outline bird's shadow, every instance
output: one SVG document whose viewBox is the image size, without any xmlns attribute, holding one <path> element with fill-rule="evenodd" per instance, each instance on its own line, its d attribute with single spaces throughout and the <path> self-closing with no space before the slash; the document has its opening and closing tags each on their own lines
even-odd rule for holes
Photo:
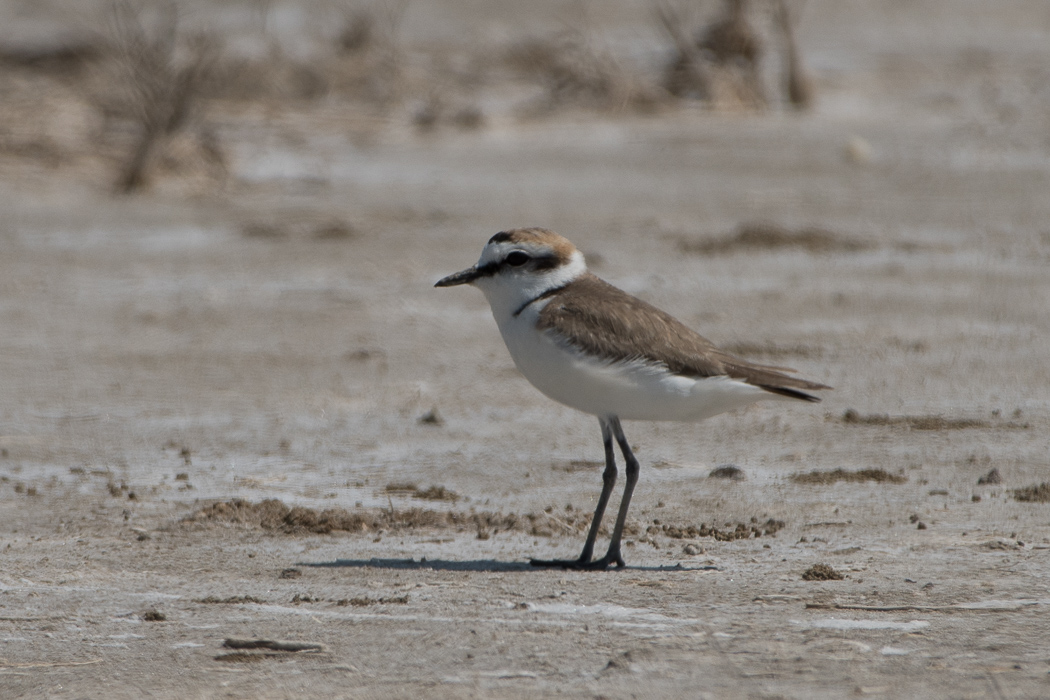
<svg viewBox="0 0 1050 700">
<path fill-rule="evenodd" d="M 398 559 L 372 558 L 370 559 L 341 559 L 325 562 L 297 562 L 298 566 L 318 568 L 372 568 L 396 570 L 472 571 L 477 572 L 525 572 L 562 571 L 567 570 L 557 567 L 538 567 L 526 562 L 485 559 L 460 561 L 456 560 L 428 559 Z M 628 566 L 623 569 L 611 569 L 607 571 L 652 571 L 656 572 L 719 571 L 718 567 L 708 565 L 687 567 L 677 564 L 656 566 Z"/>
</svg>

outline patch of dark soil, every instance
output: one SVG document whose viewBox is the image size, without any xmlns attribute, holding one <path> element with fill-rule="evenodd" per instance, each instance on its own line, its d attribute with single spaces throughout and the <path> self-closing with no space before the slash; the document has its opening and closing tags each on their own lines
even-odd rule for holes
<svg viewBox="0 0 1050 700">
<path fill-rule="evenodd" d="M 744 481 L 746 477 L 742 469 L 735 465 L 729 464 L 725 464 L 717 467 L 708 474 L 709 478 L 727 479 L 737 481 Z"/>
<path fill-rule="evenodd" d="M 777 224 L 759 222 L 741 224 L 734 234 L 718 238 L 696 239 L 683 239 L 679 241 L 679 248 L 684 252 L 706 254 L 726 254 L 742 251 L 775 250 L 792 248 L 814 253 L 843 252 L 855 252 L 873 247 L 868 242 L 848 237 L 817 227 L 805 227 L 792 230 Z"/>
<path fill-rule="evenodd" d="M 556 471 L 561 471 L 571 473 L 601 469 L 605 466 L 604 462 L 593 460 L 571 460 L 566 462 L 552 464 L 552 469 Z"/>
<path fill-rule="evenodd" d="M 457 502 L 461 496 L 443 486 L 431 486 L 425 489 L 420 488 L 418 485 L 409 483 L 391 483 L 386 486 L 384 490 L 387 493 L 410 497 L 423 500 L 442 501 Z"/>
<path fill-rule="evenodd" d="M 341 606 L 363 607 L 380 604 L 407 604 L 409 600 L 408 595 L 376 598 L 358 597 L 347 599 L 341 599 L 336 601 L 336 605 Z"/>
<path fill-rule="evenodd" d="M 254 663 L 262 661 L 268 658 L 278 658 L 279 654 L 267 654 L 244 652 L 232 652 L 234 653 L 221 654 L 214 657 L 214 660 L 227 663 Z"/>
<path fill-rule="evenodd" d="M 1029 423 L 1002 422 L 971 418 L 948 418 L 936 415 L 920 416 L 891 416 L 884 414 L 875 414 L 863 415 L 851 408 L 846 410 L 841 419 L 843 423 L 857 425 L 880 426 L 894 426 L 898 425 L 917 430 L 952 430 L 986 428 L 1026 429 L 1030 427 Z"/>
<path fill-rule="evenodd" d="M 258 604 L 266 604 L 266 601 L 249 595 L 244 596 L 232 596 L 224 598 L 220 598 L 215 596 L 210 596 L 195 600 L 195 602 L 203 604 L 247 604 L 251 603 Z"/>
<path fill-rule="evenodd" d="M 1050 503 L 1050 483 L 1044 482 L 1039 484 L 1012 490 L 1014 497 L 1017 501 L 1027 502 Z"/>
<path fill-rule="evenodd" d="M 425 413 L 418 418 L 418 423 L 425 425 L 440 426 L 444 425 L 444 420 L 441 416 L 436 406 Z"/>
<path fill-rule="evenodd" d="M 710 537 L 718 541 L 726 541 L 773 536 L 785 526 L 785 522 L 770 518 L 764 523 L 759 523 L 757 518 L 752 518 L 750 523 L 727 524 L 724 529 L 702 523 L 699 527 L 691 525 L 687 526 L 679 526 L 660 523 L 656 522 L 647 529 L 647 534 L 654 534 L 661 533 L 673 539 L 694 539 L 702 537 Z"/>
<path fill-rule="evenodd" d="M 320 240 L 344 240 L 352 238 L 356 235 L 356 231 L 354 227 L 346 222 L 339 220 L 333 220 L 319 224 L 313 229 L 313 238 Z"/>
<path fill-rule="evenodd" d="M 460 496 L 454 492 L 442 486 L 431 486 L 424 490 L 418 490 L 412 497 L 424 500 L 455 502 L 459 500 Z"/>
<path fill-rule="evenodd" d="M 313 239 L 320 241 L 331 241 L 350 240 L 358 234 L 350 223 L 337 218 L 322 220 L 312 220 L 308 217 L 299 216 L 285 220 L 254 220 L 241 223 L 240 230 L 241 235 L 249 239 L 270 240 L 280 240 L 293 238 L 299 240 Z"/>
<path fill-rule="evenodd" d="M 263 649 L 268 650 L 286 652 L 322 652 L 326 650 L 325 645 L 318 642 L 311 642 L 292 640 L 249 639 L 237 638 L 226 638 L 223 643 L 223 647 L 232 649 L 245 650 Z"/>
<path fill-rule="evenodd" d="M 838 572 L 832 566 L 822 563 L 811 566 L 802 575 L 802 580 L 812 581 L 844 580 L 844 575 Z"/>
<path fill-rule="evenodd" d="M 907 481 L 907 477 L 899 474 L 892 474 L 882 469 L 866 469 L 851 471 L 841 468 L 828 471 L 821 471 L 817 470 L 806 473 L 796 473 L 791 475 L 790 479 L 796 483 L 805 484 L 827 485 L 841 481 L 858 482 L 873 481 L 879 483 L 888 483 L 899 484 Z"/>
<path fill-rule="evenodd" d="M 254 503 L 241 499 L 232 499 L 203 507 L 182 520 L 182 524 L 214 525 L 233 524 L 287 534 L 326 534 L 334 532 L 360 533 L 382 531 L 401 531 L 421 529 L 450 529 L 458 531 L 484 531 L 490 533 L 512 530 L 523 531 L 536 536 L 551 536 L 561 530 L 580 532 L 589 525 L 589 517 L 573 514 L 558 518 L 545 514 L 501 514 L 486 512 L 445 512 L 413 508 L 402 510 L 363 510 L 326 509 L 322 511 L 296 506 L 291 508 L 275 498 Z"/>
</svg>

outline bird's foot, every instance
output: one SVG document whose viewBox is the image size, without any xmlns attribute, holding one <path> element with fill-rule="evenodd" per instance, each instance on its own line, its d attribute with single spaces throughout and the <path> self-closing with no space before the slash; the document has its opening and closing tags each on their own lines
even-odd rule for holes
<svg viewBox="0 0 1050 700">
<path fill-rule="evenodd" d="M 591 560 L 582 558 L 570 560 L 540 560 L 534 559 L 530 560 L 530 564 L 535 567 L 548 568 L 557 568 L 577 570 L 605 570 L 614 565 L 617 568 L 623 568 L 626 566 L 624 561 L 618 552 L 608 554 L 601 558 L 596 560 Z"/>
</svg>

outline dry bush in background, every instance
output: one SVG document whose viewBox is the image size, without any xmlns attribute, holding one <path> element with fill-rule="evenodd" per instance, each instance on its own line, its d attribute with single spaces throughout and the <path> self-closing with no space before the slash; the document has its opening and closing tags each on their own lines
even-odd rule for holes
<svg viewBox="0 0 1050 700">
<path fill-rule="evenodd" d="M 173 4 L 165 4 L 155 16 L 148 16 L 142 5 L 120 3 L 114 6 L 112 18 L 115 90 L 99 96 L 97 102 L 107 121 L 115 119 L 129 124 L 134 132 L 133 144 L 120 164 L 115 187 L 118 192 L 128 193 L 141 189 L 146 183 L 149 170 L 166 141 L 180 132 L 199 127 L 196 134 L 202 155 L 223 167 L 224 159 L 216 139 L 199 122 L 202 87 L 219 54 L 218 42 L 206 34 L 188 34 L 180 30 L 178 12 Z"/>
<path fill-rule="evenodd" d="M 309 102 L 330 96 L 354 101 L 359 106 L 378 109 L 384 113 L 402 103 L 406 89 L 406 52 L 400 29 L 409 0 L 339 0 L 333 6 L 334 16 L 325 16 L 340 29 L 323 40 L 320 52 L 307 58 L 288 52 L 271 30 L 269 18 L 273 3 L 265 1 L 257 6 L 259 37 L 266 48 L 262 56 L 239 56 L 223 55 L 213 68 L 203 89 L 205 95 L 210 98 L 263 103 L 270 107 L 291 101 Z"/>
<path fill-rule="evenodd" d="M 811 80 L 803 67 L 795 36 L 795 25 L 787 0 L 776 0 L 775 14 L 778 28 L 782 36 L 785 89 L 788 101 L 796 109 L 803 110 L 811 107 L 814 99 L 814 88 Z"/>
<path fill-rule="evenodd" d="M 346 0 L 342 10 L 342 28 L 337 39 L 337 63 L 334 78 L 335 84 L 340 91 L 370 102 L 381 107 L 388 107 L 401 103 L 404 99 L 406 87 L 406 52 L 401 35 L 401 27 L 409 0 Z"/>
<path fill-rule="evenodd" d="M 603 113 L 647 112 L 694 100 L 717 109 L 762 108 L 765 96 L 803 110 L 813 101 L 812 85 L 805 74 L 795 33 L 801 0 L 648 0 L 664 40 L 648 47 L 666 55 L 666 63 L 639 64 L 604 35 L 598 12 L 588 15 L 586 2 L 561 31 L 533 38 L 511 36 L 494 45 L 475 40 L 434 45 L 410 45 L 403 30 L 409 0 L 332 0 L 312 7 L 314 35 L 292 35 L 295 45 L 282 44 L 274 20 L 275 0 L 255 0 L 258 30 L 251 25 L 224 51 L 215 36 L 193 30 L 179 15 L 175 0 L 117 0 L 108 13 L 109 35 L 78 33 L 23 44 L 11 39 L 0 45 L 0 93 L 20 96 L 0 102 L 0 158 L 43 165 L 116 168 L 114 188 L 122 194 L 142 189 L 151 181 L 193 191 L 212 191 L 228 177 L 224 149 L 204 118 L 205 108 L 222 121 L 224 138 L 233 139 L 257 118 L 290 134 L 303 128 L 302 114 L 315 109 L 319 120 L 338 119 L 347 133 L 368 137 L 399 122 L 426 132 L 445 126 L 470 131 L 502 117 L 542 118 L 567 108 Z M 206 21 L 210 14 L 192 16 Z"/>
<path fill-rule="evenodd" d="M 654 0 L 654 14 L 673 46 L 672 56 L 664 68 L 663 85 L 673 95 L 680 98 L 703 100 L 715 108 L 763 109 L 769 104 L 764 87 L 763 72 L 768 64 L 779 60 L 785 77 L 783 91 L 785 101 L 802 110 L 812 102 L 813 87 L 804 74 L 787 0 L 775 0 L 755 6 L 748 0 L 722 0 L 720 9 L 703 24 L 694 18 L 705 3 L 693 3 L 684 7 L 664 0 Z M 778 40 L 783 48 L 783 57 L 772 57 L 765 46 Z M 763 31 L 761 17 L 772 12 L 772 26 Z"/>
<path fill-rule="evenodd" d="M 601 48 L 591 32 L 578 28 L 571 28 L 549 37 L 522 41 L 510 47 L 505 54 L 506 65 L 526 78 L 539 83 L 544 91 L 541 101 L 532 111 L 539 113 L 548 112 L 560 107 L 574 105 L 605 111 L 649 111 L 666 98 L 664 92 L 626 69 L 607 51 Z"/>
<path fill-rule="evenodd" d="M 658 0 L 654 3 L 654 15 L 674 46 L 675 55 L 665 68 L 662 86 L 672 95 L 679 98 L 689 97 L 707 101 L 711 96 L 711 79 L 706 61 L 692 38 L 686 35 L 684 28 L 689 23 L 676 8 L 665 2 Z"/>
</svg>

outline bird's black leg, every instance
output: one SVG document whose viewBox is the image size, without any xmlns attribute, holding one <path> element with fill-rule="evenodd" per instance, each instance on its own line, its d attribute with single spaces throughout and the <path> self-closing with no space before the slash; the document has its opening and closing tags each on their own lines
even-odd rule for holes
<svg viewBox="0 0 1050 700">
<path fill-rule="evenodd" d="M 614 418 L 599 418 L 605 451 L 606 467 L 602 475 L 603 483 L 602 491 L 591 522 L 584 548 L 579 558 L 575 560 L 530 560 L 532 566 L 545 567 L 578 568 L 588 568 L 591 564 L 594 546 L 609 499 L 617 478 L 617 469 L 613 444 L 612 421 L 619 425 L 618 420 Z"/>
<path fill-rule="evenodd" d="M 612 417 L 610 421 L 610 426 L 626 462 L 625 477 L 625 486 L 609 548 L 605 556 L 588 564 L 586 568 L 605 568 L 614 564 L 619 568 L 625 567 L 625 563 L 621 554 L 621 541 L 632 494 L 639 477 L 640 467 L 624 435 L 618 418 Z"/>
</svg>

